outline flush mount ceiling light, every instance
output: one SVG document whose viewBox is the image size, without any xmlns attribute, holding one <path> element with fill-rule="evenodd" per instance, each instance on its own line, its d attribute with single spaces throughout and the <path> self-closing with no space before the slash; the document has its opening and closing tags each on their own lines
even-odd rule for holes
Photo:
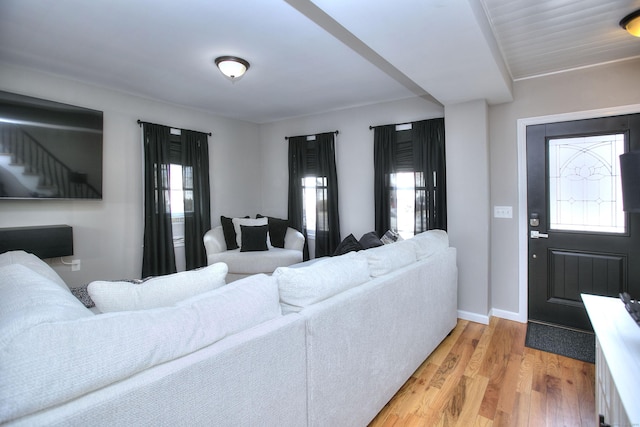
<svg viewBox="0 0 640 427">
<path fill-rule="evenodd" d="M 636 37 L 640 37 L 640 9 L 631 13 L 625 17 L 620 21 L 620 26 L 632 35 Z"/>
<path fill-rule="evenodd" d="M 250 66 L 249 62 L 241 58 L 236 57 L 232 56 L 222 56 L 215 59 L 215 63 L 219 69 L 222 73 L 224 75 L 233 82 L 237 80 L 243 76 Z"/>
</svg>

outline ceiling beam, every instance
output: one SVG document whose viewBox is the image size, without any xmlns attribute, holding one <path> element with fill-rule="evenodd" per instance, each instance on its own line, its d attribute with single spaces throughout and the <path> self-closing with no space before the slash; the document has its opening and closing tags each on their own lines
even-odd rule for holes
<svg viewBox="0 0 640 427">
<path fill-rule="evenodd" d="M 443 104 L 392 64 L 372 49 L 329 15 L 309 0 L 284 0 L 290 5 L 344 44 L 389 76 L 405 87 L 417 96 L 443 107 Z"/>
</svg>

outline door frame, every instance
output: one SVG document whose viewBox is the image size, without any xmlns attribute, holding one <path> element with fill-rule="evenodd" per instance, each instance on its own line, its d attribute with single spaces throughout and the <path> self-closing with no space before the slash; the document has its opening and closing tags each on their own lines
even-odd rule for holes
<svg viewBox="0 0 640 427">
<path fill-rule="evenodd" d="M 527 170 L 526 147 L 526 126 L 533 125 L 613 116 L 640 113 L 640 104 L 633 104 L 624 106 L 549 115 L 517 119 L 517 145 L 518 167 L 518 271 L 519 295 L 518 312 L 513 320 L 524 323 L 528 322 L 528 221 L 527 214 L 528 210 L 527 199 Z"/>
</svg>

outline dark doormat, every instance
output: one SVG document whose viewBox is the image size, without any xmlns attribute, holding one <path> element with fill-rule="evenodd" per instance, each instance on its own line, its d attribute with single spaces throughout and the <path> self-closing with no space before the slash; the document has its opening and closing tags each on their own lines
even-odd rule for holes
<svg viewBox="0 0 640 427">
<path fill-rule="evenodd" d="M 557 354 L 590 363 L 595 363 L 595 335 L 592 333 L 585 332 L 554 326 L 532 322 L 528 322 L 525 342 L 525 346 L 544 351 Z"/>
</svg>

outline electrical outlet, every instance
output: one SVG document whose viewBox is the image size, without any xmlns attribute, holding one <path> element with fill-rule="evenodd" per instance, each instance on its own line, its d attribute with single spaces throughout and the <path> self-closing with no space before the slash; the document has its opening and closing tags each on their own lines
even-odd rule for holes
<svg viewBox="0 0 640 427">
<path fill-rule="evenodd" d="M 71 271 L 77 271 L 81 270 L 81 261 L 80 259 L 76 259 L 71 261 Z"/>
<path fill-rule="evenodd" d="M 494 217 L 497 218 L 512 218 L 513 215 L 511 206 L 494 206 Z"/>
</svg>

